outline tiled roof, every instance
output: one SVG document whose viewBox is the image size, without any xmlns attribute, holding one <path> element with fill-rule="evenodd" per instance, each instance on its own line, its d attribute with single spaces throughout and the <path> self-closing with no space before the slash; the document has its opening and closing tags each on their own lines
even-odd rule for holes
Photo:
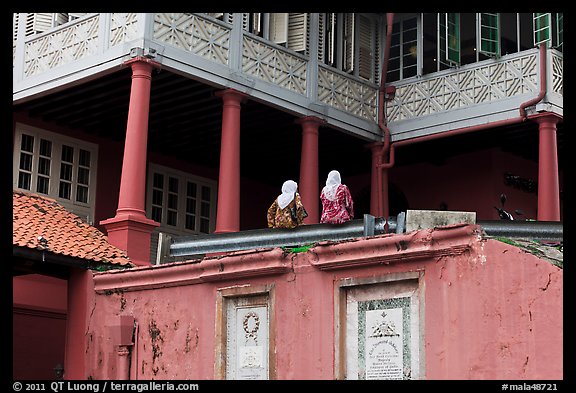
<svg viewBox="0 0 576 393">
<path fill-rule="evenodd" d="M 96 228 L 84 222 L 77 216 L 67 210 L 55 200 L 35 194 L 18 191 L 13 191 L 13 246 L 17 246 L 46 251 L 56 254 L 79 258 L 94 262 L 129 267 L 133 266 L 125 252 L 109 243 L 107 237 Z"/>
</svg>

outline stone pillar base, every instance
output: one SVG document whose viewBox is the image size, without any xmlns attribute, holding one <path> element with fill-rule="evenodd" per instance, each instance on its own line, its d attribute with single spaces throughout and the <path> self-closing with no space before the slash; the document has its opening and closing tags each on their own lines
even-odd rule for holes
<svg viewBox="0 0 576 393">
<path fill-rule="evenodd" d="M 150 266 L 150 248 L 151 234 L 154 229 L 160 225 L 159 223 L 140 215 L 128 214 L 123 214 L 100 222 L 106 229 L 109 242 L 120 249 L 125 250 L 130 258 L 131 262 L 137 265 L 146 266 Z"/>
</svg>

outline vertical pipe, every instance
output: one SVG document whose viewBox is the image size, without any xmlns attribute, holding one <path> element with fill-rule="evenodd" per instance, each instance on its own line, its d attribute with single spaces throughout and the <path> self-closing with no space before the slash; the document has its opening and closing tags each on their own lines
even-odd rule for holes
<svg viewBox="0 0 576 393">
<path fill-rule="evenodd" d="M 369 145 L 372 154 L 371 175 L 371 183 L 370 206 L 370 214 L 376 217 L 382 217 L 379 213 L 379 203 L 378 199 L 380 195 L 378 187 L 379 180 L 379 176 L 378 172 L 381 170 L 379 166 L 382 161 L 382 143 L 376 142 Z"/>
<path fill-rule="evenodd" d="M 117 351 L 118 358 L 117 373 L 117 380 L 129 380 L 130 364 L 130 351 L 128 346 L 124 345 L 119 345 Z"/>
<path fill-rule="evenodd" d="M 240 120 L 241 104 L 246 97 L 243 93 L 230 89 L 219 92 L 215 94 L 222 98 L 223 102 L 221 143 L 217 209 L 216 226 L 215 232 L 219 233 L 226 232 L 236 232 L 240 230 Z"/>
<path fill-rule="evenodd" d="M 391 39 L 393 24 L 394 13 L 387 13 L 387 21 L 386 40 L 381 75 L 381 79 L 379 91 L 378 110 L 378 124 L 384 135 L 384 139 L 380 161 L 377 165 L 378 170 L 376 178 L 377 182 L 378 201 L 377 206 L 377 216 L 383 217 L 387 219 L 389 215 L 388 190 L 388 182 L 387 169 L 391 166 L 385 166 L 384 162 L 390 150 L 390 132 L 387 126 L 384 109 L 384 102 L 386 98 L 386 82 L 388 63 L 390 53 Z"/>
</svg>

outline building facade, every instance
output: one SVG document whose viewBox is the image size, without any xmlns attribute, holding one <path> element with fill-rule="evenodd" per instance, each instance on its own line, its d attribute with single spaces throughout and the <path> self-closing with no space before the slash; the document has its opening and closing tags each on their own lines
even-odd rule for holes
<svg viewBox="0 0 576 393">
<path fill-rule="evenodd" d="M 13 189 L 49 196 L 106 234 L 110 242 L 126 252 L 134 264 L 146 266 L 163 263 L 158 247 L 164 235 L 179 236 L 233 232 L 266 227 L 265 212 L 286 179 L 296 180 L 309 215 L 305 224 L 318 223 L 320 214 L 319 194 L 328 171 L 338 168 L 353 194 L 357 218 L 368 213 L 380 217 L 394 216 L 408 209 L 475 211 L 479 220 L 498 220 L 498 207 L 515 212 L 516 218 L 562 222 L 563 13 L 409 13 L 17 13 L 13 20 Z M 506 206 L 501 206 L 500 194 L 507 194 Z"/>
</svg>

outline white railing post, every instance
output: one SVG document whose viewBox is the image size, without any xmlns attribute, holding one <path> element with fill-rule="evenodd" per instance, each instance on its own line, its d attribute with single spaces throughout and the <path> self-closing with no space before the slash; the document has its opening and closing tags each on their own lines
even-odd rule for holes
<svg viewBox="0 0 576 393">
<path fill-rule="evenodd" d="M 315 103 L 318 99 L 318 65 L 319 61 L 318 59 L 319 47 L 318 49 L 319 41 L 318 35 L 319 33 L 319 13 L 310 13 L 309 40 L 309 57 L 307 67 L 307 95 L 311 102 Z"/>
<path fill-rule="evenodd" d="M 25 37 L 26 21 L 28 13 L 18 13 L 18 27 L 17 34 L 16 45 L 13 63 L 13 86 L 19 82 L 23 80 L 24 71 L 24 67 L 25 61 L 24 62 L 25 50 L 25 43 L 26 35 Z"/>
</svg>

